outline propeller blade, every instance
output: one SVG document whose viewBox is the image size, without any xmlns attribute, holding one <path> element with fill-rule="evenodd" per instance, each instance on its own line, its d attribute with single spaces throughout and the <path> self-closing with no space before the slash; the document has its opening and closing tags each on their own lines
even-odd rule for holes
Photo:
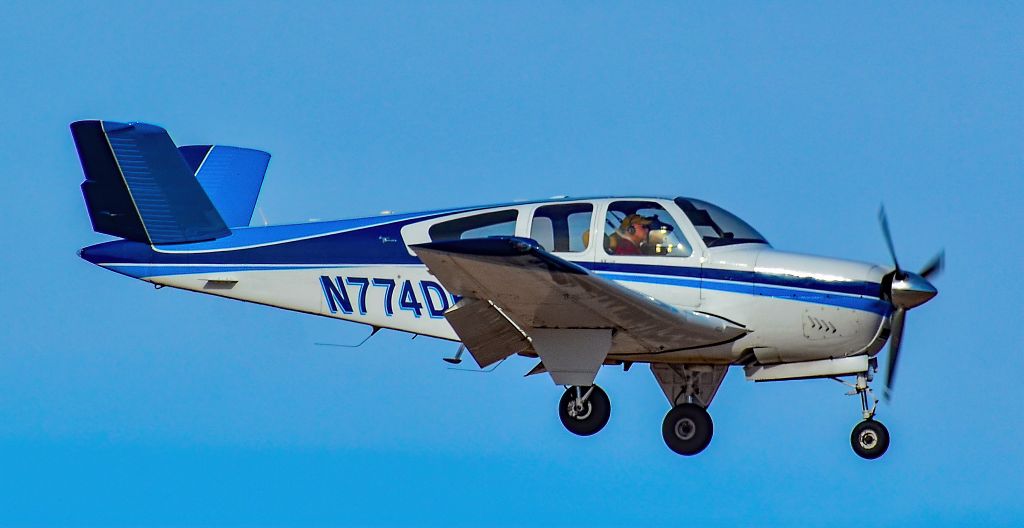
<svg viewBox="0 0 1024 528">
<path fill-rule="evenodd" d="M 885 400 L 889 401 L 895 376 L 899 353 L 901 346 L 905 322 L 906 310 L 902 308 L 896 308 L 892 315 L 890 334 L 890 341 L 887 370 L 884 393 Z"/>
<path fill-rule="evenodd" d="M 883 204 L 880 208 L 879 215 L 879 219 L 885 240 L 887 244 L 891 257 L 896 269 L 897 276 L 901 276 L 901 269 L 896 256 L 896 253 L 889 226 L 886 213 Z"/>
<path fill-rule="evenodd" d="M 937 255 L 923 268 L 919 274 L 922 278 L 928 279 L 933 275 L 939 273 L 944 269 L 945 254 L 944 250 Z"/>
</svg>

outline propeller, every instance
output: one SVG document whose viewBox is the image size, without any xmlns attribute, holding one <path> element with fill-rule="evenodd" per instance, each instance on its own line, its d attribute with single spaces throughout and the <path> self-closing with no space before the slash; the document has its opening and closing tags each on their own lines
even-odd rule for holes
<svg viewBox="0 0 1024 528">
<path fill-rule="evenodd" d="M 938 293 L 928 279 L 937 275 L 944 268 L 945 254 L 942 250 L 923 267 L 919 273 L 909 272 L 901 268 L 898 261 L 884 206 L 879 211 L 879 222 L 895 268 L 883 278 L 881 297 L 890 303 L 893 309 L 891 316 L 888 360 L 884 394 L 884 398 L 889 401 L 898 363 L 899 354 L 902 343 L 907 311 L 928 301 Z"/>
<path fill-rule="evenodd" d="M 943 250 L 937 255 L 926 265 L 922 269 L 919 273 L 920 276 L 926 279 L 941 272 L 944 267 L 945 257 L 945 252 Z"/>
</svg>

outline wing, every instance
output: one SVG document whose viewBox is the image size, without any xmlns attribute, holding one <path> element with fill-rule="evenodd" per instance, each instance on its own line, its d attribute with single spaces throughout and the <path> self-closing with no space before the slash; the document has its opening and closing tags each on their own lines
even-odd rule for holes
<svg viewBox="0 0 1024 528">
<path fill-rule="evenodd" d="M 533 348 L 556 379 L 553 364 L 569 362 L 569 371 L 583 369 L 582 363 L 592 364 L 598 354 L 594 373 L 608 354 L 620 356 L 656 354 L 729 342 L 745 335 L 747 330 L 737 324 L 715 316 L 676 308 L 597 276 L 582 267 L 548 253 L 531 240 L 512 237 L 494 237 L 413 245 L 412 249 L 449 291 L 465 298 L 444 315 L 482 368 L 510 355 Z M 601 354 L 591 352 L 595 349 L 605 348 Z"/>
</svg>

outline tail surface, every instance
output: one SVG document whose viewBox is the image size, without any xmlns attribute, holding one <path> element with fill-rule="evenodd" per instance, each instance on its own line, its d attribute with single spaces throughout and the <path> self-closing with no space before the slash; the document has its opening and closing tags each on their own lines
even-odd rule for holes
<svg viewBox="0 0 1024 528">
<path fill-rule="evenodd" d="M 86 178 L 81 186 L 94 230 L 129 240 L 153 244 L 169 244 L 210 240 L 230 235 L 230 230 L 183 156 L 163 128 L 143 123 L 121 123 L 106 121 L 91 120 L 72 123 L 71 130 Z"/>
<path fill-rule="evenodd" d="M 179 147 L 179 150 L 202 187 L 224 220 L 228 227 L 244 227 L 250 224 L 271 155 L 259 150 L 220 145 L 192 145 Z"/>
</svg>

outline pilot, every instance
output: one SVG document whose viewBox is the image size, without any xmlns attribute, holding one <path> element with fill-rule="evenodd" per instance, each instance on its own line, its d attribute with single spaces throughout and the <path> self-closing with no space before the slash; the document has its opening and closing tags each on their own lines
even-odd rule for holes
<svg viewBox="0 0 1024 528">
<path fill-rule="evenodd" d="M 616 242 L 614 245 L 614 255 L 645 255 L 643 246 L 647 243 L 653 219 L 636 214 L 632 214 L 625 217 L 615 234 Z"/>
</svg>

